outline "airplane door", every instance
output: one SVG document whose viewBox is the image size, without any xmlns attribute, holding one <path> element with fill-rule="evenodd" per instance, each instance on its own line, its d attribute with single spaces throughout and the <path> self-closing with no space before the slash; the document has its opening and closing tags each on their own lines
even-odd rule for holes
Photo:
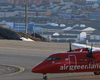
<svg viewBox="0 0 100 80">
<path fill-rule="evenodd" d="M 70 55 L 68 56 L 69 60 L 69 70 L 71 70 L 75 71 L 76 69 L 77 64 L 77 60 L 75 55 Z"/>
<path fill-rule="evenodd" d="M 77 66 L 77 60 L 75 55 L 70 55 L 68 56 L 69 60 L 69 65 Z"/>
</svg>

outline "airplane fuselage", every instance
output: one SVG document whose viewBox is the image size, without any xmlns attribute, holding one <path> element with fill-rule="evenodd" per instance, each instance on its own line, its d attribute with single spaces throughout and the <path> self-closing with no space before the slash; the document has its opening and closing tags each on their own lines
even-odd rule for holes
<svg viewBox="0 0 100 80">
<path fill-rule="evenodd" d="M 42 73 L 43 75 L 43 79 L 44 79 L 48 80 L 47 79 L 46 73 L 66 73 L 81 72 L 94 72 L 95 75 L 99 75 L 100 73 L 100 48 L 96 48 L 92 47 L 92 44 L 91 47 L 85 45 L 79 44 L 73 43 L 75 44 L 72 44 L 74 46 L 79 47 L 79 49 L 72 50 L 71 47 L 71 44 L 70 44 L 69 51 L 65 53 L 59 53 L 53 54 L 46 59 L 42 62 L 33 68 L 32 71 L 34 73 Z"/>
<path fill-rule="evenodd" d="M 100 54 L 99 50 L 98 52 L 94 52 L 93 54 L 94 58 L 93 57 L 94 61 L 94 65 L 91 60 L 91 58 L 90 60 L 87 56 L 86 58 L 86 54 L 88 54 L 88 52 L 86 51 L 80 51 L 82 52 L 78 51 L 73 52 L 61 53 L 57 53 L 50 56 L 45 60 L 36 66 L 32 69 L 32 72 L 37 73 L 44 73 L 42 74 L 51 73 L 65 73 L 80 72 L 99 72 L 100 70 L 100 59 L 98 57 Z M 89 65 L 88 63 L 89 61 Z"/>
</svg>

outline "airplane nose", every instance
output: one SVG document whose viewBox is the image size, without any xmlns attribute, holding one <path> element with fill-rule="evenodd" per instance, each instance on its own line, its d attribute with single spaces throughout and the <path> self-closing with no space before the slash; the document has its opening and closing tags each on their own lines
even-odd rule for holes
<svg viewBox="0 0 100 80">
<path fill-rule="evenodd" d="M 34 73 L 38 73 L 39 71 L 39 69 L 38 68 L 34 68 L 30 71 Z"/>
<path fill-rule="evenodd" d="M 34 67 L 31 71 L 31 72 L 36 73 L 41 73 L 45 71 L 44 67 L 43 67 L 42 63 Z"/>
</svg>

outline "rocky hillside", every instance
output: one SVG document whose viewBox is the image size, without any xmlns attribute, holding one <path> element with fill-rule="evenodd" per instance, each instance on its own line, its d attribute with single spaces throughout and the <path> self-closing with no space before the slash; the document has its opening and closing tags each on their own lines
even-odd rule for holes
<svg viewBox="0 0 100 80">
<path fill-rule="evenodd" d="M 21 32 L 16 32 L 10 29 L 6 28 L 2 26 L 0 26 L 0 38 L 2 39 L 15 40 L 20 40 L 21 37 L 29 38 L 35 41 L 44 41 L 33 37 L 29 35 L 27 35 Z"/>
<path fill-rule="evenodd" d="M 51 41 L 47 39 L 36 33 L 34 34 L 34 33 L 30 36 L 33 36 L 33 38 L 35 34 L 35 39 L 36 38 L 37 38 L 41 40 L 46 42 L 50 42 Z"/>
</svg>

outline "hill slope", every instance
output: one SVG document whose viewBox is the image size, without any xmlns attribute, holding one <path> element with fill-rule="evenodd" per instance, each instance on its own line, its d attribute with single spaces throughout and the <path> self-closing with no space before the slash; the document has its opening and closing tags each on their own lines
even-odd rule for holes
<svg viewBox="0 0 100 80">
<path fill-rule="evenodd" d="M 44 41 L 33 37 L 29 35 L 27 35 L 21 32 L 16 32 L 10 29 L 6 28 L 2 26 L 0 26 L 0 38 L 2 39 L 15 40 L 20 40 L 21 37 L 29 38 L 35 41 Z"/>
</svg>

